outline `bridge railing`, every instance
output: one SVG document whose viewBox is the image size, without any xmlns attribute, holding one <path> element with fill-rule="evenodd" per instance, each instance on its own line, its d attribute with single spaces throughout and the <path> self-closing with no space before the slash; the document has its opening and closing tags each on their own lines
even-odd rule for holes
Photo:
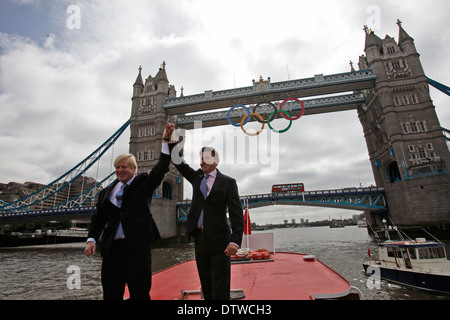
<svg viewBox="0 0 450 320">
<path fill-rule="evenodd" d="M 0 213 L 0 222 L 4 221 L 28 218 L 29 219 L 36 218 L 57 217 L 68 216 L 73 218 L 73 216 L 82 214 L 84 215 L 88 214 L 92 214 L 96 211 L 96 206 L 78 206 L 80 207 L 68 208 L 58 208 L 41 210 L 27 211 L 16 211 L 6 212 Z"/>
</svg>

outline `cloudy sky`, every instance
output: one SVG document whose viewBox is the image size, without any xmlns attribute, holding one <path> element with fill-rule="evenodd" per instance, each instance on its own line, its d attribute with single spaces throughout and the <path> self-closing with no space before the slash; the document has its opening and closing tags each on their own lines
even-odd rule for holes
<svg viewBox="0 0 450 320">
<path fill-rule="evenodd" d="M 182 85 L 185 95 L 248 86 L 261 75 L 275 82 L 350 71 L 349 60 L 356 64 L 364 48 L 363 25 L 369 25 L 381 39 L 387 34 L 398 40 L 397 18 L 402 21 L 404 29 L 414 38 L 426 75 L 442 83 L 450 85 L 450 30 L 448 19 L 450 4 L 447 0 L 391 0 L 387 1 L 329 0 L 304 1 L 300 0 L 260 1 L 172 0 L 95 1 L 81 0 L 1 0 L 0 5 L 0 183 L 33 181 L 49 183 L 81 161 L 117 130 L 130 117 L 132 86 L 141 65 L 144 78 L 155 75 L 164 59 L 169 80 L 179 93 Z M 264 173 L 258 164 L 225 162 L 218 168 L 237 179 L 241 195 L 269 192 L 273 183 L 302 181 L 308 190 L 332 189 L 353 186 L 368 186 L 374 182 L 361 126 L 355 110 L 343 112 L 304 117 L 294 122 L 291 129 L 277 138 L 276 153 L 278 162 L 273 174 Z M 277 206 L 252 211 L 253 221 L 278 223 L 285 219 L 316 219 L 348 217 L 358 212 L 306 207 L 291 207 Z M 442 126 L 450 129 L 450 107 L 448 97 L 432 88 L 431 93 Z M 212 135 L 243 135 L 229 126 L 224 126 L 202 134 L 205 140 Z M 129 134 L 128 130 L 115 145 L 115 153 L 128 151 Z M 187 144 L 186 152 L 197 153 L 191 145 Z M 106 159 L 104 166 L 108 172 L 110 159 Z M 257 140 L 248 139 L 249 144 L 255 146 Z M 187 185 L 186 196 L 191 193 Z M 283 128 L 281 121 L 276 127 Z"/>
</svg>

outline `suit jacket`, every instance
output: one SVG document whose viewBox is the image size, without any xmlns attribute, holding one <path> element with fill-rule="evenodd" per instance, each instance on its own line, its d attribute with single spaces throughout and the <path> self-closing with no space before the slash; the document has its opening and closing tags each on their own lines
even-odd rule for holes
<svg viewBox="0 0 450 320">
<path fill-rule="evenodd" d="M 102 256 L 108 255 L 119 223 L 121 221 L 126 240 L 130 247 L 137 250 L 148 247 L 150 243 L 161 238 L 158 229 L 150 211 L 151 202 L 154 191 L 160 184 L 169 169 L 170 160 L 170 156 L 161 153 L 159 161 L 150 173 L 144 173 L 137 175 L 130 185 L 125 187 L 123 195 L 121 208 L 118 208 L 109 201 L 109 195 L 118 181 L 118 180 L 100 192 L 96 211 L 93 216 L 88 236 L 88 238 L 93 238 L 97 241 L 101 238 L 100 245 Z"/>
<path fill-rule="evenodd" d="M 204 210 L 204 218 L 203 223 L 205 236 L 208 240 L 211 250 L 215 252 L 223 252 L 229 243 L 233 242 L 240 246 L 242 241 L 242 237 L 244 226 L 243 211 L 238 192 L 238 188 L 235 179 L 223 174 L 217 169 L 217 175 L 209 195 L 205 199 L 199 187 L 204 175 L 202 169 L 194 170 L 184 162 L 175 166 L 179 171 L 193 186 L 193 192 L 191 205 L 187 219 L 187 233 L 190 238 L 197 227 L 199 217 L 202 210 Z M 227 220 L 226 213 L 228 208 L 231 225 L 231 230 Z"/>
</svg>

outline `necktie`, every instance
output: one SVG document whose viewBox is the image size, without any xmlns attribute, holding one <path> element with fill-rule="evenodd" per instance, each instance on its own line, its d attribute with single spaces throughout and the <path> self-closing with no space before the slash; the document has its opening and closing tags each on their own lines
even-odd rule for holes
<svg viewBox="0 0 450 320">
<path fill-rule="evenodd" d="M 122 203 L 123 193 L 126 184 L 123 184 L 116 194 L 115 197 L 116 197 L 117 205 L 120 209 Z M 125 236 L 121 222 L 120 221 L 114 237 L 114 240 L 120 239 L 124 239 L 125 237 Z"/>
<path fill-rule="evenodd" d="M 204 196 L 205 200 L 207 196 L 207 180 L 210 175 L 208 174 L 206 174 L 203 178 L 200 185 L 200 190 Z M 198 227 L 201 227 L 203 224 L 203 217 L 204 213 L 202 209 L 198 222 Z"/>
<path fill-rule="evenodd" d="M 117 205 L 120 209 L 122 202 L 124 187 L 126 186 L 124 183 L 116 194 L 115 197 L 116 197 Z"/>
</svg>

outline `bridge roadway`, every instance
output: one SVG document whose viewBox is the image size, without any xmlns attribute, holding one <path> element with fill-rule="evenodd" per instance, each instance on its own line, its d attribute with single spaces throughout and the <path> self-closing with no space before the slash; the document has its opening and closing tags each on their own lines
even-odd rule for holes
<svg viewBox="0 0 450 320">
<path fill-rule="evenodd" d="M 248 201 L 249 208 L 255 208 L 273 205 L 299 205 L 325 207 L 330 207 L 340 209 L 348 209 L 360 211 L 368 210 L 370 211 L 387 210 L 387 205 L 385 197 L 384 188 L 372 187 L 367 188 L 349 188 L 333 190 L 324 190 L 300 192 L 288 193 L 277 193 L 261 194 L 241 196 L 241 202 L 244 209 L 244 204 Z M 55 220 L 66 219 L 77 219 L 86 218 L 92 215 L 95 211 L 95 206 L 78 206 L 71 208 L 64 208 L 60 207 L 53 209 L 30 211 L 13 211 L 0 213 L 0 223 L 5 222 L 10 222 L 14 220 L 31 219 L 29 220 L 50 218 Z M 182 222 L 186 220 L 190 205 L 190 200 L 177 202 L 177 221 Z"/>
</svg>

